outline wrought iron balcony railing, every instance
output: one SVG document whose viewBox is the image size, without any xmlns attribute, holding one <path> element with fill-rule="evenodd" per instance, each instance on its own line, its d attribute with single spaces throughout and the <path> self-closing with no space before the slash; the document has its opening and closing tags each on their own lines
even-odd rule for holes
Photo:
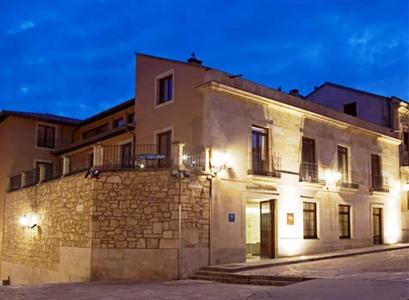
<svg viewBox="0 0 409 300">
<path fill-rule="evenodd" d="M 319 179 L 318 174 L 318 164 L 316 163 L 302 162 L 300 168 L 300 181 L 305 182 L 316 183 L 321 184 L 325 184 L 325 180 L 323 180 Z"/>
<path fill-rule="evenodd" d="M 248 174 L 275 177 L 281 177 L 281 161 L 279 157 L 265 155 L 255 152 L 250 152 L 251 163 L 251 167 L 248 172 Z"/>
<path fill-rule="evenodd" d="M 388 179 L 387 177 L 375 175 L 372 175 L 371 178 L 371 185 L 370 190 L 373 191 L 385 192 L 389 192 Z"/>
</svg>

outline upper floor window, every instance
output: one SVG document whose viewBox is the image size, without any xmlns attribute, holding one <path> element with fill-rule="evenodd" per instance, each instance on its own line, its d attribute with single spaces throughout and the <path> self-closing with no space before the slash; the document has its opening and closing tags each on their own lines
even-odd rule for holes
<svg viewBox="0 0 409 300">
<path fill-rule="evenodd" d="M 405 132 L 404 130 L 403 135 L 403 145 L 404 151 L 409 151 L 409 132 Z"/>
<path fill-rule="evenodd" d="M 50 126 L 42 125 L 38 125 L 37 130 L 37 147 L 54 148 L 55 146 L 55 128 Z"/>
<path fill-rule="evenodd" d="M 128 115 L 127 118 L 127 123 L 130 124 L 134 124 L 135 122 L 135 115 L 136 114 L 132 113 Z"/>
<path fill-rule="evenodd" d="M 158 82 L 158 94 L 157 105 L 162 104 L 172 100 L 173 98 L 173 75 L 169 75 L 167 76 L 159 79 Z"/>
<path fill-rule="evenodd" d="M 252 170 L 255 174 L 259 174 L 262 172 L 268 171 L 268 129 L 263 128 L 254 126 L 252 128 L 252 153 L 251 151 L 252 159 Z"/>
<path fill-rule="evenodd" d="M 349 175 L 348 156 L 348 150 L 346 147 L 340 146 L 338 145 L 337 149 L 338 165 L 338 172 L 340 172 L 342 176 L 341 180 L 346 183 L 347 182 L 349 181 Z"/>
<path fill-rule="evenodd" d="M 344 113 L 352 116 L 357 116 L 357 106 L 356 102 L 352 102 L 354 103 L 349 103 L 344 105 Z"/>
<path fill-rule="evenodd" d="M 89 130 L 83 133 L 82 135 L 83 139 L 86 139 L 97 135 L 101 133 L 109 130 L 109 124 L 104 124 L 100 126 Z"/>
<path fill-rule="evenodd" d="M 119 128 L 124 126 L 125 124 L 125 122 L 123 118 L 119 118 L 115 120 L 114 121 L 114 128 Z"/>
<path fill-rule="evenodd" d="M 381 189 L 383 185 L 382 171 L 381 168 L 381 160 L 380 156 L 375 154 L 371 154 L 371 184 L 372 188 L 377 189 Z"/>
<path fill-rule="evenodd" d="M 316 140 L 304 137 L 302 139 L 302 148 L 301 161 L 302 159 L 301 168 L 301 173 L 300 175 L 302 180 L 311 181 L 313 182 L 318 181 L 318 166 L 316 162 L 315 143 L 315 141 Z"/>
</svg>

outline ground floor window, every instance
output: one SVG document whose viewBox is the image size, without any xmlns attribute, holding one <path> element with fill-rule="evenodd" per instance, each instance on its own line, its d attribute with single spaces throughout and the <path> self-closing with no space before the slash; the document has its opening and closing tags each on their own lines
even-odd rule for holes
<svg viewBox="0 0 409 300">
<path fill-rule="evenodd" d="M 350 206 L 346 205 L 339 205 L 339 238 L 343 239 L 347 239 L 350 238 Z"/>
<path fill-rule="evenodd" d="M 310 202 L 304 202 L 303 205 L 303 215 L 304 235 L 304 239 L 313 239 L 317 238 L 317 216 L 316 203 Z"/>
</svg>

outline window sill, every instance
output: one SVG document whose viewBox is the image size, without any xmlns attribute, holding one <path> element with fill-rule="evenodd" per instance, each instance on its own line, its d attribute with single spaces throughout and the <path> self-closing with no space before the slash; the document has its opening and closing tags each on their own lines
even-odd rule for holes
<svg viewBox="0 0 409 300">
<path fill-rule="evenodd" d="M 174 99 L 158 104 L 156 102 L 154 107 L 155 109 L 164 107 L 165 106 L 169 105 L 173 103 L 174 103 Z"/>
</svg>

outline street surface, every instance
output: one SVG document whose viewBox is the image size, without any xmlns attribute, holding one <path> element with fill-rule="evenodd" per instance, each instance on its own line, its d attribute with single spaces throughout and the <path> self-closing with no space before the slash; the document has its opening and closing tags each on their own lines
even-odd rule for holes
<svg viewBox="0 0 409 300">
<path fill-rule="evenodd" d="M 313 262 L 282 266 L 242 272 L 246 274 L 268 274 L 306 276 L 318 278 L 323 278 L 280 287 L 227 284 L 207 281 L 189 280 L 162 282 L 101 282 L 23 286 L 0 287 L 0 300 L 41 300 L 45 299 L 78 300 L 96 300 L 131 299 L 135 300 L 144 299 L 199 299 L 203 300 L 224 299 L 276 299 L 295 300 L 299 299 L 370 300 L 409 300 L 409 249 L 403 249 Z"/>
</svg>

